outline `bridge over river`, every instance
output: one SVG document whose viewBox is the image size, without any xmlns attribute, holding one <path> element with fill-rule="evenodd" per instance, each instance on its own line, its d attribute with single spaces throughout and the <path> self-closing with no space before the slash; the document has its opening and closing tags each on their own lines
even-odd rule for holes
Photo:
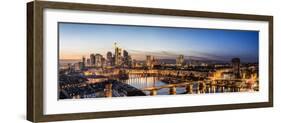
<svg viewBox="0 0 281 123">
<path fill-rule="evenodd" d="M 189 71 L 181 70 L 136 70 L 126 69 L 122 71 L 129 76 L 125 79 L 121 79 L 117 77 L 120 72 L 120 69 L 115 69 L 117 70 L 102 72 L 96 72 L 95 75 L 104 75 L 102 82 L 89 82 L 76 85 L 74 87 L 70 87 L 70 85 L 62 86 L 62 95 L 66 95 L 66 89 L 68 89 L 69 95 L 66 97 L 75 97 L 78 95 L 84 95 L 86 98 L 91 97 L 97 97 L 128 96 L 149 95 L 153 96 L 158 95 L 165 95 L 188 94 L 194 94 L 215 93 L 236 92 L 257 91 L 259 90 L 258 83 L 258 79 L 252 79 L 249 84 L 249 79 L 226 79 L 212 78 L 208 78 L 208 72 Z M 186 77 L 191 74 L 201 77 L 201 79 L 198 79 L 200 81 L 195 81 L 196 79 L 187 79 Z M 111 79 L 112 80 L 116 80 L 116 83 L 103 83 Z M 96 77 L 92 79 L 97 79 Z"/>
<path fill-rule="evenodd" d="M 196 81 L 187 81 L 179 79 L 171 82 L 167 81 L 163 81 L 160 79 L 161 77 L 139 77 L 134 76 L 128 80 L 122 82 L 126 82 L 126 83 L 135 87 L 152 96 L 160 94 L 163 95 L 171 94 L 169 95 L 182 94 L 192 94 L 211 93 L 215 93 L 234 92 L 238 92 L 251 91 L 258 90 L 258 87 L 253 88 L 253 85 L 249 84 L 246 79 L 216 79 L 212 80 Z"/>
</svg>

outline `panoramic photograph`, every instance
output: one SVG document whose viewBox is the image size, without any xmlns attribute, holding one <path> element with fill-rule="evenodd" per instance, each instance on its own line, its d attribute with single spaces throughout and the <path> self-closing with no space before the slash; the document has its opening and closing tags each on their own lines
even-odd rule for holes
<svg viewBox="0 0 281 123">
<path fill-rule="evenodd" d="M 146 26 L 124 25 L 78 23 L 58 22 L 58 42 L 59 46 L 58 53 L 58 100 L 69 99 L 103 98 L 145 96 L 176 95 L 189 95 L 231 93 L 250 93 L 259 91 L 259 31 L 243 30 L 231 30 L 215 29 L 175 27 Z"/>
</svg>

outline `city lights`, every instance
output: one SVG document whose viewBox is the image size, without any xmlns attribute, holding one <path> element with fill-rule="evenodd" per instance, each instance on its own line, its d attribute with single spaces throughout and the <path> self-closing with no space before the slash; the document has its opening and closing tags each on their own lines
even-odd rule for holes
<svg viewBox="0 0 281 123">
<path fill-rule="evenodd" d="M 61 23 L 60 28 L 60 42 L 59 77 L 58 84 L 59 86 L 58 99 L 106 98 L 117 97 L 144 96 L 171 95 L 218 93 L 253 92 L 259 91 L 258 37 L 258 32 L 252 31 L 219 30 L 179 28 L 150 27 L 115 25 L 83 24 L 75 24 Z"/>
</svg>

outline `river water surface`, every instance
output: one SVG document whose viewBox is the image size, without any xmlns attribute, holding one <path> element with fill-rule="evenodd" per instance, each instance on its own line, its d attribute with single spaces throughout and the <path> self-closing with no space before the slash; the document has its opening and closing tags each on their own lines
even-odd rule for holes
<svg viewBox="0 0 281 123">
<path fill-rule="evenodd" d="M 165 85 L 167 85 L 167 83 L 166 83 L 162 81 L 161 81 L 159 77 L 139 77 L 132 75 L 130 75 L 128 80 L 123 80 L 123 82 L 132 86 L 141 90 L 146 89 L 144 88 L 159 87 Z M 162 88 L 164 89 L 160 89 L 157 91 L 157 95 L 169 95 L 169 88 Z M 177 94 L 180 94 L 186 92 L 185 87 L 177 87 L 176 90 Z M 143 92 L 147 94 L 145 95 L 149 95 L 150 93 L 149 91 L 145 91 Z"/>
</svg>

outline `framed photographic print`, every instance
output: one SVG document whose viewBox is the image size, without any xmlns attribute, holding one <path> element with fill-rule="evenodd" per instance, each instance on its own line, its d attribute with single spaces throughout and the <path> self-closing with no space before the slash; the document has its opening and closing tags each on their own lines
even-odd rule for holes
<svg viewBox="0 0 281 123">
<path fill-rule="evenodd" d="M 68 120 L 147 115 L 207 111 L 267 107 L 273 107 L 273 16 L 209 12 L 148 8 L 101 5 L 81 3 L 73 3 L 34 1 L 27 4 L 27 117 L 29 121 L 38 122 Z"/>
</svg>

